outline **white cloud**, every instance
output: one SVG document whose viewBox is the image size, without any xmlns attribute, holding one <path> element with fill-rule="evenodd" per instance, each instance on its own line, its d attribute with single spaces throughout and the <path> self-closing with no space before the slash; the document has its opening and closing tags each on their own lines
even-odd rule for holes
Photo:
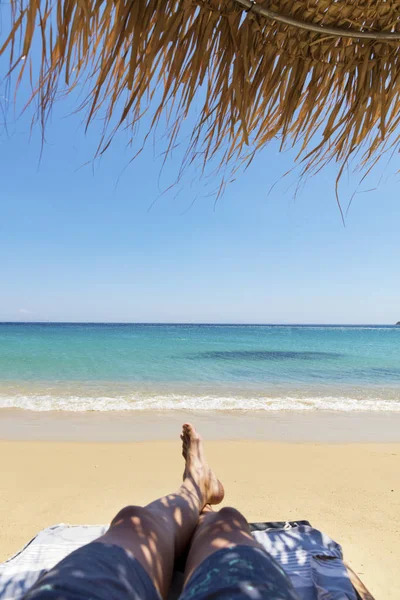
<svg viewBox="0 0 400 600">
<path fill-rule="evenodd" d="M 29 315 L 34 314 L 33 312 L 29 310 L 24 308 L 20 308 L 19 311 L 20 314 L 24 314 Z"/>
</svg>

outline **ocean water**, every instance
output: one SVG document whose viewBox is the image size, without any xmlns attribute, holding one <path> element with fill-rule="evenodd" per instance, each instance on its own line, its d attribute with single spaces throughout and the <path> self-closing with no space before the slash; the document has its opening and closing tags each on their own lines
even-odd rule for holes
<svg viewBox="0 0 400 600">
<path fill-rule="evenodd" d="M 323 410 L 346 411 L 400 411 L 400 327 L 380 326 L 300 326 L 101 324 L 18 324 L 2 323 L 0 327 L 0 408 L 16 407 L 36 411 L 60 410 L 69 411 L 148 410 Z"/>
</svg>

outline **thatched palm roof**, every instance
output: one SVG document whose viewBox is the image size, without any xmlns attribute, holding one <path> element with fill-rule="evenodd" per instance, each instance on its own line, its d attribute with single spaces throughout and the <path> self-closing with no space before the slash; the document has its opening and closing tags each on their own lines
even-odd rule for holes
<svg viewBox="0 0 400 600">
<path fill-rule="evenodd" d="M 251 0 L 12 0 L 12 26 L 0 52 L 10 52 L 10 64 L 14 73 L 29 75 L 34 37 L 37 41 L 35 53 L 40 55 L 40 66 L 33 64 L 33 73 L 38 72 L 33 94 L 38 102 L 40 118 L 44 123 L 58 92 L 69 90 L 84 82 L 87 96 L 81 107 L 87 110 L 88 124 L 103 110 L 106 115 L 106 129 L 98 150 L 106 150 L 117 127 L 136 124 L 152 100 L 155 107 L 153 127 L 164 114 L 170 119 L 169 142 L 173 146 L 182 123 L 194 102 L 200 105 L 199 116 L 189 144 L 189 157 L 196 156 L 205 162 L 218 152 L 223 164 L 235 166 L 250 158 L 274 137 L 279 136 L 284 144 L 299 143 L 306 170 L 312 171 L 334 158 L 343 167 L 354 154 L 358 163 L 367 168 L 387 149 L 397 144 L 400 134 L 397 128 L 400 118 L 400 0 L 270 0 L 256 4 Z"/>
</svg>

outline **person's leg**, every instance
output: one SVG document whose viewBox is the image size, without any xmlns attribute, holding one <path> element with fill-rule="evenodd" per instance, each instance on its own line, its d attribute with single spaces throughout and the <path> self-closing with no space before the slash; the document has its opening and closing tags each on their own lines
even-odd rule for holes
<svg viewBox="0 0 400 600">
<path fill-rule="evenodd" d="M 184 424 L 182 435 L 182 451 L 185 461 L 183 482 L 178 491 L 151 503 L 145 507 L 133 506 L 125 507 L 115 516 L 107 533 L 96 541 L 120 546 L 130 551 L 139 561 L 147 572 L 162 596 L 166 597 L 171 580 L 175 558 L 184 551 L 198 523 L 199 516 L 206 504 L 216 504 L 222 501 L 224 493 L 223 487 L 209 467 L 205 459 L 202 439 L 190 424 Z"/>
<path fill-rule="evenodd" d="M 218 597 L 222 600 L 241 600 L 245 598 L 263 600 L 299 600 L 294 588 L 283 570 L 252 536 L 247 521 L 241 513 L 233 508 L 224 508 L 214 513 L 210 507 L 206 507 L 202 514 L 192 539 L 186 563 L 184 578 L 184 588 L 181 600 L 205 600 Z"/>
<path fill-rule="evenodd" d="M 248 523 L 244 516 L 237 510 L 230 507 L 226 507 L 217 512 L 212 511 L 211 507 L 207 506 L 202 513 L 199 520 L 198 525 L 193 536 L 187 558 L 184 577 L 185 585 L 197 567 L 209 556 L 218 550 L 225 548 L 230 548 L 237 545 L 261 548 L 258 542 L 252 537 Z"/>
<path fill-rule="evenodd" d="M 206 504 L 216 504 L 222 501 L 224 493 L 223 487 L 209 467 L 205 459 L 202 440 L 191 425 L 184 424 L 182 434 L 182 450 L 185 461 L 183 482 L 178 491 L 151 503 L 145 507 L 129 506 L 122 509 L 112 520 L 109 530 L 94 542 L 72 553 L 38 582 L 27 595 L 28 600 L 50 599 L 61 597 L 65 600 L 76 599 L 83 600 L 89 597 L 101 599 L 113 597 L 124 598 L 128 589 L 138 598 L 153 597 L 151 581 L 159 593 L 166 598 L 172 577 L 175 558 L 184 551 L 198 523 L 199 516 Z M 150 578 L 151 583 L 142 571 L 142 566 Z M 110 586 L 114 592 L 111 597 Z"/>
</svg>

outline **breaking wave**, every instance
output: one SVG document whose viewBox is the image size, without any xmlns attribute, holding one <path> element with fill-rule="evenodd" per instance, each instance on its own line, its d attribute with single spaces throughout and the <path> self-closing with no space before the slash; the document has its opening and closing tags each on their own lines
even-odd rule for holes
<svg viewBox="0 0 400 600">
<path fill-rule="evenodd" d="M 300 397 L 291 396 L 273 397 L 238 397 L 203 395 L 184 395 L 174 394 L 143 396 L 137 394 L 118 396 L 100 396 L 96 397 L 71 395 L 59 396 L 38 394 L 34 395 L 0 395 L 0 408 L 15 408 L 33 411 L 61 411 L 74 412 L 97 411 L 101 412 L 114 411 L 164 411 L 179 410 L 202 411 L 332 411 L 350 412 L 361 411 L 389 411 L 400 412 L 400 399 L 374 397 L 360 398 L 342 396 Z"/>
</svg>

